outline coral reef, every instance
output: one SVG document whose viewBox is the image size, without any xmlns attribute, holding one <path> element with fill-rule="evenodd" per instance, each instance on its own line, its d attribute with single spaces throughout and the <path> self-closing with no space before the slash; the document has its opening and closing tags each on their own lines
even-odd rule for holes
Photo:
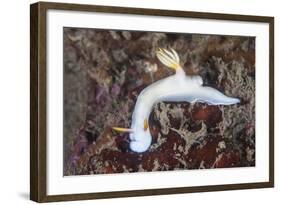
<svg viewBox="0 0 281 205">
<path fill-rule="evenodd" d="M 73 28 L 64 28 L 64 175 L 81 175 L 115 173 L 194 169 L 241 167 L 255 166 L 255 37 L 184 34 L 147 32 L 111 31 L 95 29 Z M 196 74 L 202 77 L 205 85 L 210 86 L 230 96 L 238 97 L 241 101 L 239 105 L 223 106 L 213 106 L 202 103 L 186 103 L 161 102 L 155 105 L 149 119 L 149 128 L 153 138 L 151 147 L 144 153 L 134 153 L 129 148 L 129 137 L 127 133 L 118 133 L 112 130 L 112 126 L 129 127 L 136 98 L 143 88 L 156 81 L 170 75 L 174 72 L 167 68 L 156 59 L 155 52 L 158 47 L 171 47 L 178 52 L 185 72 L 190 75 Z"/>
</svg>

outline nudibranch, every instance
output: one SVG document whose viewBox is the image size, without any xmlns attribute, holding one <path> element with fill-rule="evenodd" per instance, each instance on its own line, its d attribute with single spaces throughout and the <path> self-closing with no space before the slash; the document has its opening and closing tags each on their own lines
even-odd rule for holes
<svg viewBox="0 0 281 205">
<path fill-rule="evenodd" d="M 203 86 L 203 80 L 199 75 L 193 76 L 186 75 L 180 64 L 180 60 L 178 55 L 175 50 L 172 49 L 168 50 L 159 48 L 156 55 L 161 62 L 166 66 L 174 70 L 175 74 L 155 82 L 144 88 L 138 96 L 137 99 L 132 116 L 132 122 L 130 128 L 113 127 L 114 130 L 121 132 L 129 132 L 130 140 L 130 149 L 135 152 L 144 152 L 149 149 L 152 141 L 152 137 L 150 132 L 148 120 L 152 109 L 155 104 L 162 101 L 177 102 L 190 102 L 188 103 L 203 102 L 212 105 L 231 105 L 241 102 L 238 98 L 229 97 L 211 87 Z"/>
</svg>

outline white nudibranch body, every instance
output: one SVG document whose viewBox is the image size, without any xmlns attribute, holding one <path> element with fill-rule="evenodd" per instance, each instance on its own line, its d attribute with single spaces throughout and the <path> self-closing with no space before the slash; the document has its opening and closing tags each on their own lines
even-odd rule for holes
<svg viewBox="0 0 281 205">
<path fill-rule="evenodd" d="M 115 130 L 122 131 L 130 131 L 130 150 L 137 152 L 144 152 L 150 147 L 152 139 L 149 128 L 148 122 L 149 116 L 154 105 L 159 102 L 163 101 L 178 102 L 188 102 L 192 103 L 197 102 L 204 102 L 213 105 L 229 105 L 238 103 L 241 101 L 236 98 L 226 96 L 214 88 L 203 86 L 203 79 L 199 76 L 187 76 L 179 63 L 179 58 L 176 52 L 172 49 L 169 51 L 165 49 L 160 49 L 157 52 L 158 59 L 165 65 L 175 70 L 176 74 L 160 80 L 148 86 L 139 94 L 133 111 L 131 129 L 118 128 L 114 128 Z"/>
</svg>

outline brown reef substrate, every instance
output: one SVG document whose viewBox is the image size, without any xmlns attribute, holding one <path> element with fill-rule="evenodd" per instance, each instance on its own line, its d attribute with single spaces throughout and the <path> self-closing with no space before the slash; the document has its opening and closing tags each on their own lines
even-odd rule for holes
<svg viewBox="0 0 281 205">
<path fill-rule="evenodd" d="M 185 35 L 143 32 L 109 31 L 86 29 L 64 28 L 64 159 L 64 175 L 72 175 L 156 171 L 187 169 L 199 169 L 255 166 L 255 41 L 249 37 L 184 34 Z M 174 73 L 161 64 L 155 57 L 155 50 L 159 47 L 173 47 L 178 53 L 186 73 L 200 75 L 203 79 L 205 85 L 213 87 L 230 96 L 239 97 L 241 101 L 240 105 L 222 106 L 213 106 L 202 103 L 186 103 L 161 102 L 155 105 L 149 118 L 149 128 L 154 140 L 149 150 L 141 154 L 132 152 L 129 148 L 129 141 L 128 134 L 122 134 L 112 131 L 111 126 L 130 127 L 131 116 L 138 93 L 149 84 Z"/>
</svg>

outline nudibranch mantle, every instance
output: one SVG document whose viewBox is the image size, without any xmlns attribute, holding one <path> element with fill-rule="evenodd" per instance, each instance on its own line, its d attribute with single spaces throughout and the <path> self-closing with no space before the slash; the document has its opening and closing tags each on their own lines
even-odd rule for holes
<svg viewBox="0 0 281 205">
<path fill-rule="evenodd" d="M 131 129 L 119 128 L 114 128 L 115 130 L 122 131 L 126 131 L 130 132 L 130 149 L 135 152 L 145 152 L 150 146 L 152 141 L 152 137 L 149 130 L 148 119 L 153 107 L 156 103 L 164 101 L 175 102 L 187 102 L 191 103 L 198 102 L 203 102 L 212 105 L 231 105 L 241 102 L 238 98 L 229 97 L 211 87 L 203 86 L 203 81 L 201 77 L 197 75 L 195 76 L 187 76 L 179 63 L 179 58 L 176 52 L 172 49 L 169 51 L 165 49 L 160 49 L 157 52 L 158 59 L 165 65 L 176 70 L 175 74 L 155 82 L 151 84 L 141 91 L 137 99 L 132 116 Z"/>
</svg>

